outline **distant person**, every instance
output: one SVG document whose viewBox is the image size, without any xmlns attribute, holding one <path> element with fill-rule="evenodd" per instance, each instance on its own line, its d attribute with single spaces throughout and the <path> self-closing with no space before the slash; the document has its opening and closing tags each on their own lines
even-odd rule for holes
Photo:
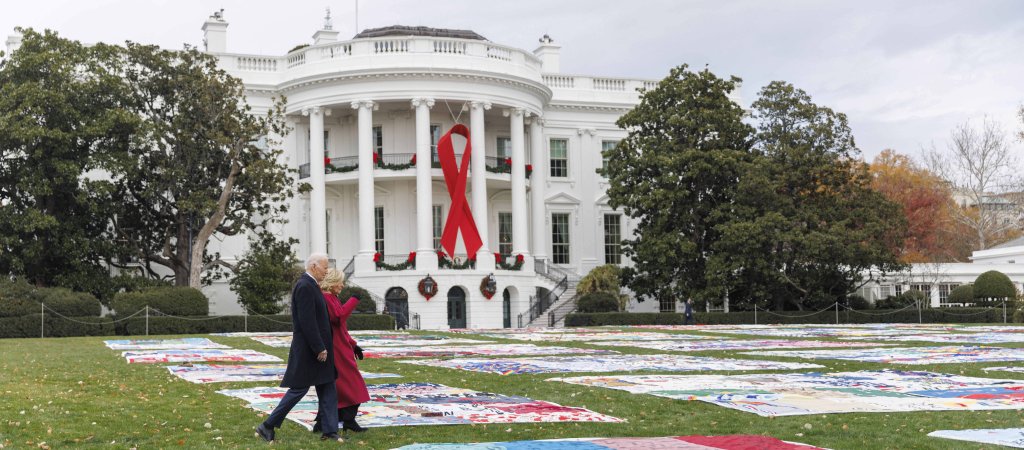
<svg viewBox="0 0 1024 450">
<path fill-rule="evenodd" d="M 321 253 L 313 253 L 306 259 L 306 272 L 300 276 L 292 290 L 291 311 L 293 334 L 286 370 L 280 386 L 290 388 L 264 422 L 256 427 L 256 435 L 269 443 L 275 440 L 275 428 L 280 428 L 288 413 L 307 393 L 311 386 L 315 386 L 319 404 L 319 415 L 323 420 L 321 440 L 343 441 L 338 435 L 337 394 L 335 383 L 337 372 L 334 363 L 331 325 L 327 306 L 318 284 L 325 276 L 328 270 L 328 256 Z"/>
<path fill-rule="evenodd" d="M 333 336 L 334 365 L 339 375 L 335 383 L 338 395 L 337 400 L 338 415 L 343 429 L 359 433 L 368 430 L 357 423 L 356 418 L 360 404 L 369 401 L 368 391 L 355 359 L 363 360 L 363 350 L 350 335 L 347 328 L 347 321 L 361 300 L 358 296 L 352 296 L 343 304 L 337 297 L 344 285 L 344 274 L 334 269 L 330 269 L 320 284 L 329 312 Z M 319 431 L 322 425 L 318 419 L 314 425 L 314 432 Z"/>
<path fill-rule="evenodd" d="M 684 314 L 685 318 L 684 321 L 684 325 L 688 325 L 695 324 L 693 313 L 693 303 L 692 298 L 688 298 L 684 305 Z"/>
</svg>

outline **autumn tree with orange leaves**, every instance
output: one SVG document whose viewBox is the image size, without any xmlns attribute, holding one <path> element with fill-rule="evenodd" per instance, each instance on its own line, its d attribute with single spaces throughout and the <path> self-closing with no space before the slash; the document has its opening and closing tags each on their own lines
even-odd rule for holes
<svg viewBox="0 0 1024 450">
<path fill-rule="evenodd" d="M 909 263 L 966 261 L 971 251 L 970 240 L 962 238 L 970 233 L 955 218 L 958 206 L 954 203 L 951 190 L 941 178 L 921 166 L 908 156 L 887 149 L 877 156 L 870 165 L 872 180 L 871 187 L 901 206 L 908 225 L 907 237 L 901 249 L 901 261 Z"/>
</svg>

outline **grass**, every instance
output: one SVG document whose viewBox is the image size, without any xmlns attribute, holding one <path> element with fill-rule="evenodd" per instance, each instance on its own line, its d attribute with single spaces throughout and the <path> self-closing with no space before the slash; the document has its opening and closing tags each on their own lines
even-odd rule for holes
<svg viewBox="0 0 1024 450">
<path fill-rule="evenodd" d="M 263 448 L 267 446 L 253 436 L 253 427 L 262 419 L 238 400 L 214 393 L 219 389 L 260 385 L 252 383 L 191 384 L 170 375 L 162 365 L 128 364 L 115 352 L 103 346 L 103 337 L 0 340 L 0 444 L 5 448 L 59 448 L 85 446 L 109 448 Z M 398 373 L 405 378 L 369 380 L 373 382 L 432 382 L 484 391 L 523 396 L 592 410 L 628 420 L 625 424 L 569 423 L 492 424 L 377 428 L 351 438 L 345 447 L 384 449 L 419 442 L 476 442 L 578 437 L 663 436 L 694 434 L 759 434 L 836 449 L 896 449 L 985 448 L 971 443 L 926 437 L 927 432 L 944 429 L 1024 427 L 1024 414 L 1020 411 L 941 412 L 840 414 L 767 418 L 706 404 L 544 381 L 561 374 L 505 376 L 404 364 L 385 359 L 369 359 L 359 363 L 364 371 Z M 985 373 L 980 369 L 1003 363 L 953 364 L 911 366 L 821 360 L 813 361 L 835 371 L 892 368 L 932 371 L 986 377 L 1021 378 L 1015 373 Z M 273 448 L 324 448 L 329 446 L 296 424 L 286 421 Z M 241 349 L 254 349 L 286 358 L 288 349 L 271 348 L 249 339 L 214 336 L 215 341 Z M 564 346 L 610 348 L 624 353 L 653 354 L 659 351 L 566 342 L 556 344 Z M 716 351 L 693 353 L 706 356 L 756 357 Z M 771 358 L 777 360 L 804 361 L 791 358 Z M 905 343 L 909 346 L 929 343 Z"/>
</svg>

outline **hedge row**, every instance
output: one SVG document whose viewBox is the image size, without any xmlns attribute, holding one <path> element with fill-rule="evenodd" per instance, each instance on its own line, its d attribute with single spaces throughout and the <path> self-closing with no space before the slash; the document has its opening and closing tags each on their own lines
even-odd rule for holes
<svg viewBox="0 0 1024 450">
<path fill-rule="evenodd" d="M 613 325 L 675 325 L 684 323 L 684 315 L 679 313 L 575 313 L 565 316 L 565 327 Z M 1003 323 L 1003 308 L 930 308 L 921 310 L 920 320 L 925 323 Z M 839 311 L 839 324 L 860 323 L 917 323 L 919 319 L 918 310 L 913 309 L 887 311 L 883 310 L 857 311 Z M 757 312 L 757 324 L 828 324 L 836 322 L 836 312 L 832 310 L 809 315 L 797 313 L 775 313 Z M 718 312 L 695 312 L 695 322 L 702 324 L 755 324 L 754 312 L 743 311 L 726 313 Z M 1007 322 L 1015 319 L 1013 310 L 1007 310 Z"/>
<path fill-rule="evenodd" d="M 178 334 L 197 334 L 244 331 L 257 332 L 292 331 L 291 318 L 287 315 L 269 316 L 223 316 L 200 320 L 170 317 L 149 317 L 149 335 Z M 47 314 L 44 320 L 43 329 L 45 337 L 52 337 L 142 335 L 146 334 L 146 317 L 138 317 L 115 323 L 108 318 L 90 317 L 74 318 L 70 320 Z M 0 318 L 0 338 L 31 338 L 40 336 L 40 313 L 16 317 Z M 350 330 L 395 330 L 394 319 L 390 316 L 382 315 L 359 314 L 350 316 L 348 324 Z"/>
<path fill-rule="evenodd" d="M 207 316 L 209 312 L 209 301 L 203 293 L 197 289 L 186 287 L 162 287 L 133 292 L 123 292 L 116 294 L 111 303 L 112 308 L 118 316 L 125 317 L 144 309 L 147 305 L 151 308 L 168 315 L 177 316 Z"/>
<path fill-rule="evenodd" d="M 98 317 L 101 313 L 101 304 L 92 294 L 81 292 L 76 292 L 63 288 L 38 288 L 20 280 L 13 281 L 4 280 L 0 282 L 0 317 L 16 317 L 40 313 L 40 303 L 45 304 L 47 310 L 64 316 L 75 317 L 91 316 Z"/>
</svg>

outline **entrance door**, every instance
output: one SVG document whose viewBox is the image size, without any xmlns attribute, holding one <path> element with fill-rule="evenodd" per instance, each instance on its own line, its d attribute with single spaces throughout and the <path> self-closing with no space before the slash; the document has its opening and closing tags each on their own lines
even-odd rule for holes
<svg viewBox="0 0 1024 450">
<path fill-rule="evenodd" d="M 453 287 L 448 292 L 448 322 L 449 328 L 466 328 L 466 304 L 465 293 L 460 287 Z"/>
<path fill-rule="evenodd" d="M 391 315 L 395 318 L 396 328 L 400 329 L 404 329 L 408 327 L 409 323 L 408 294 L 402 287 L 393 287 L 387 291 L 385 298 L 387 313 Z"/>
<path fill-rule="evenodd" d="M 510 291 L 506 288 L 503 293 L 503 328 L 512 328 L 511 307 L 511 295 Z"/>
</svg>

